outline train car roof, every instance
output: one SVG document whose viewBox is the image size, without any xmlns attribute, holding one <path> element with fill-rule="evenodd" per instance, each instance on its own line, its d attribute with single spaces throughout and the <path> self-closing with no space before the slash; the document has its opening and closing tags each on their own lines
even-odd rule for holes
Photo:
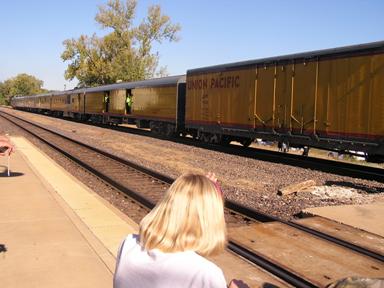
<svg viewBox="0 0 384 288">
<path fill-rule="evenodd" d="M 48 97 L 54 95 L 60 95 L 69 94 L 68 92 L 72 90 L 68 90 L 66 91 L 55 91 L 47 92 L 42 94 L 28 95 L 16 95 L 12 98 L 24 99 L 22 98 L 33 98 L 44 97 Z"/>
<path fill-rule="evenodd" d="M 186 81 L 186 75 L 177 75 L 175 76 L 171 76 L 153 79 L 131 82 L 125 82 L 93 87 L 76 88 L 71 90 L 59 91 L 55 91 L 47 93 L 34 95 L 21 96 L 17 96 L 18 99 L 27 98 L 44 97 L 64 95 L 76 94 L 80 93 L 99 92 L 124 89 L 129 89 L 143 87 L 154 87 L 163 86 L 176 85 L 177 83 L 181 83 Z"/>
<path fill-rule="evenodd" d="M 185 82 L 185 75 L 178 75 L 176 76 L 171 76 L 153 79 L 131 82 L 126 82 L 106 85 L 94 87 L 87 88 L 83 88 L 86 93 L 93 92 L 101 92 L 115 90 L 127 89 L 147 87 L 153 87 L 164 86 L 175 85 L 180 82 Z"/>
<path fill-rule="evenodd" d="M 197 74 L 211 72 L 218 72 L 228 70 L 232 70 L 235 68 L 249 68 L 253 66 L 269 65 L 273 65 L 280 62 L 281 64 L 294 62 L 296 63 L 313 61 L 319 59 L 326 59 L 339 58 L 351 56 L 367 55 L 368 54 L 384 53 L 384 41 L 379 41 L 370 43 L 328 49 L 326 49 L 280 56 L 271 57 L 252 60 L 231 63 L 211 66 L 187 70 L 187 74 Z"/>
</svg>

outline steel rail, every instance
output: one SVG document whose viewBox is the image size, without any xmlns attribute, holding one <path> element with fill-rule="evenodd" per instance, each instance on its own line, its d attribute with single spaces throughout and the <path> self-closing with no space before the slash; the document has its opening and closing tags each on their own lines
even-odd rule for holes
<svg viewBox="0 0 384 288">
<path fill-rule="evenodd" d="M 282 223 L 286 223 L 285 224 L 305 232 L 315 236 L 317 237 L 347 248 L 351 250 L 366 256 L 370 257 L 379 261 L 384 262 L 384 255 L 378 253 L 363 247 L 354 244 L 344 240 L 325 233 L 319 231 L 291 221 L 282 221 Z"/>
<path fill-rule="evenodd" d="M 290 221 L 286 221 L 277 217 L 271 215 L 267 215 L 251 208 L 235 202 L 227 200 L 226 203 L 226 207 L 239 213 L 243 215 L 248 218 L 255 219 L 259 221 L 266 222 L 279 222 L 297 229 L 317 237 L 318 238 L 328 241 L 361 254 L 372 258 L 379 261 L 384 262 L 384 255 L 378 253 L 363 247 L 354 244 L 328 234 L 324 233 L 312 228 L 307 227 L 301 224 Z"/>
<path fill-rule="evenodd" d="M 256 251 L 251 251 L 233 241 L 229 240 L 227 246 L 230 250 L 244 258 L 260 267 L 276 276 L 295 287 L 302 288 L 311 288 L 320 287 L 323 285 L 313 283 L 306 280 L 302 277 L 290 271 L 286 268 L 276 264 L 271 260 L 264 256 L 255 252 Z"/>
</svg>

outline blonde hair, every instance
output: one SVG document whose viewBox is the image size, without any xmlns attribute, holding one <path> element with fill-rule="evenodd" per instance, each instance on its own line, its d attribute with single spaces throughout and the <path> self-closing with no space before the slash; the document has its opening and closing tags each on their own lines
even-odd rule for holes
<svg viewBox="0 0 384 288">
<path fill-rule="evenodd" d="M 170 187 L 163 198 L 150 213 L 143 218 L 140 224 L 140 243 L 146 250 L 158 249 L 164 252 L 177 252 L 191 250 L 205 256 L 211 255 L 223 250 L 226 244 L 226 228 L 224 216 L 224 199 L 217 190 L 213 182 L 203 175 L 195 174 L 184 174 L 177 179 Z"/>
</svg>

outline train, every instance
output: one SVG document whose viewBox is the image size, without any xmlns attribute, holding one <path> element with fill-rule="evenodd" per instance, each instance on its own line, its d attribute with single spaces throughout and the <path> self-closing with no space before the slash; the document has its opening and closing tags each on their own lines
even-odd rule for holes
<svg viewBox="0 0 384 288">
<path fill-rule="evenodd" d="M 188 135 L 201 141 L 226 145 L 235 140 L 247 147 L 256 139 L 272 141 L 292 147 L 304 148 L 305 152 L 311 147 L 341 152 L 359 151 L 364 153 L 368 161 L 377 162 L 384 162 L 384 41 L 370 43 L 232 63 L 187 70 L 185 75 L 173 76 L 147 80 L 114 84 L 27 96 L 13 97 L 11 101 L 12 108 L 93 122 L 120 124 L 129 122 L 140 128 L 149 128 L 152 132 L 170 137 Z"/>
</svg>

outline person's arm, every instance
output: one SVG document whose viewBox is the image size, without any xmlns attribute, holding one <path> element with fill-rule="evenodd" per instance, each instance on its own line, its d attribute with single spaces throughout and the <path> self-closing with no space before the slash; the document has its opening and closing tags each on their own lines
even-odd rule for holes
<svg viewBox="0 0 384 288">
<path fill-rule="evenodd" d="M 211 180 L 214 184 L 217 191 L 220 196 L 223 197 L 223 192 L 216 176 L 215 173 L 211 172 L 208 172 L 206 175 L 207 178 Z"/>
<path fill-rule="evenodd" d="M 14 146 L 7 140 L 0 139 L 0 156 L 9 155 L 13 152 L 14 148 Z"/>
</svg>

